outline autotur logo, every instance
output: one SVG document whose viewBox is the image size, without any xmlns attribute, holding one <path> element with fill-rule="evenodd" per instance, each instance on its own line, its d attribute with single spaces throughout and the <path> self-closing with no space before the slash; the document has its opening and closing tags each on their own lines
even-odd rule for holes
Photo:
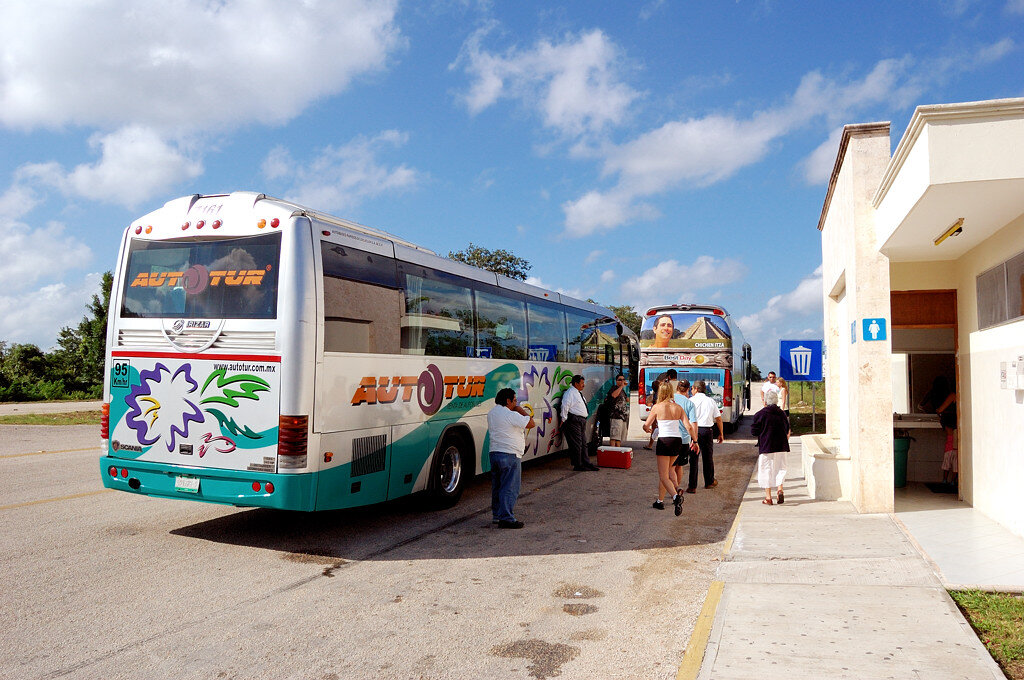
<svg viewBox="0 0 1024 680">
<path fill-rule="evenodd" d="M 182 332 L 185 323 L 183 319 L 177 319 L 173 324 L 171 328 L 172 332 L 177 334 Z"/>
<path fill-rule="evenodd" d="M 417 404 L 425 415 L 433 415 L 440 409 L 445 399 L 452 399 L 455 395 L 460 398 L 483 397 L 486 380 L 486 376 L 443 376 L 439 368 L 434 364 L 430 364 L 419 376 L 377 377 L 363 377 L 351 400 L 351 404 L 357 406 L 363 404 L 390 404 L 398 400 L 400 391 L 402 402 L 411 402 L 415 391 Z"/>
</svg>

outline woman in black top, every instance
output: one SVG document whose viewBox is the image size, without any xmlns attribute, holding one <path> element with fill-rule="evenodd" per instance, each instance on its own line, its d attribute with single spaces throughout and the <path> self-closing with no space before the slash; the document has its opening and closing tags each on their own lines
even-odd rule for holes
<svg viewBox="0 0 1024 680">
<path fill-rule="evenodd" d="M 783 483 L 786 475 L 786 457 L 790 449 L 788 441 L 791 431 L 789 417 L 778 405 L 778 392 L 768 391 L 765 395 L 766 406 L 756 413 L 752 421 L 751 432 L 758 440 L 758 485 L 765 490 L 766 496 L 762 503 L 773 506 L 772 489 L 777 487 L 777 497 L 779 505 L 784 503 Z"/>
</svg>

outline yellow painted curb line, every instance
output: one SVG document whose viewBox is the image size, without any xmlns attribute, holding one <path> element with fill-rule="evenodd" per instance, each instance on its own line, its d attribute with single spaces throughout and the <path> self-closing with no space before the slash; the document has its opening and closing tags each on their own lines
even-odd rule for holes
<svg viewBox="0 0 1024 680">
<path fill-rule="evenodd" d="M 43 450 L 32 452 L 0 455 L 0 459 L 53 454 L 89 451 L 95 451 L 102 452 L 102 447 L 97 446 L 83 448 L 62 450 Z"/>
<path fill-rule="evenodd" d="M 99 490 L 70 495 L 54 498 L 43 499 L 8 505 L 0 506 L 0 511 L 26 507 L 34 505 L 52 502 L 68 500 L 86 497 L 114 491 L 111 489 L 105 488 Z"/>
<path fill-rule="evenodd" d="M 726 557 L 731 550 L 734 541 L 743 507 L 742 504 L 738 507 L 736 515 L 728 533 L 722 550 L 722 558 Z"/>
<path fill-rule="evenodd" d="M 697 620 L 677 675 L 677 680 L 695 680 L 700 671 L 716 612 L 724 590 L 724 582 L 715 580 L 709 586 L 708 594 Z M 722 557 L 724 558 L 730 551 L 736 534 L 743 507 L 742 503 L 737 509 L 737 513 L 733 521 L 723 546 Z"/>
<path fill-rule="evenodd" d="M 718 605 L 721 599 L 724 588 L 724 581 L 712 581 L 709 587 L 708 593 L 696 623 L 677 675 L 677 680 L 694 680 L 700 671 Z"/>
</svg>

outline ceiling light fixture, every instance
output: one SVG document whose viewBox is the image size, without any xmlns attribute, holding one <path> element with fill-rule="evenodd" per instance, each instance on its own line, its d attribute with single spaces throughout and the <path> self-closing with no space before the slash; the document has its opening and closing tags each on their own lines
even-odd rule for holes
<svg viewBox="0 0 1024 680">
<path fill-rule="evenodd" d="M 934 245 L 937 246 L 939 245 L 948 238 L 960 234 L 962 231 L 962 226 L 964 222 L 964 218 L 961 217 L 949 227 L 940 235 L 934 240 Z"/>
</svg>

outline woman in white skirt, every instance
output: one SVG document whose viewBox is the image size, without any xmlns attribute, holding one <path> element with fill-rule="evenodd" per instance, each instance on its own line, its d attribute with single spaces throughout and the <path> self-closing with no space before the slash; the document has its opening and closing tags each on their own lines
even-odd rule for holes
<svg viewBox="0 0 1024 680">
<path fill-rule="evenodd" d="M 766 406 L 756 413 L 752 421 L 751 432 L 758 440 L 758 485 L 765 490 L 766 496 L 762 502 L 767 505 L 773 505 L 772 489 L 777 489 L 777 502 L 782 505 L 785 501 L 783 486 L 786 474 L 786 458 L 790 449 L 788 441 L 791 431 L 789 417 L 778 405 L 778 393 L 770 390 L 765 396 Z"/>
</svg>

